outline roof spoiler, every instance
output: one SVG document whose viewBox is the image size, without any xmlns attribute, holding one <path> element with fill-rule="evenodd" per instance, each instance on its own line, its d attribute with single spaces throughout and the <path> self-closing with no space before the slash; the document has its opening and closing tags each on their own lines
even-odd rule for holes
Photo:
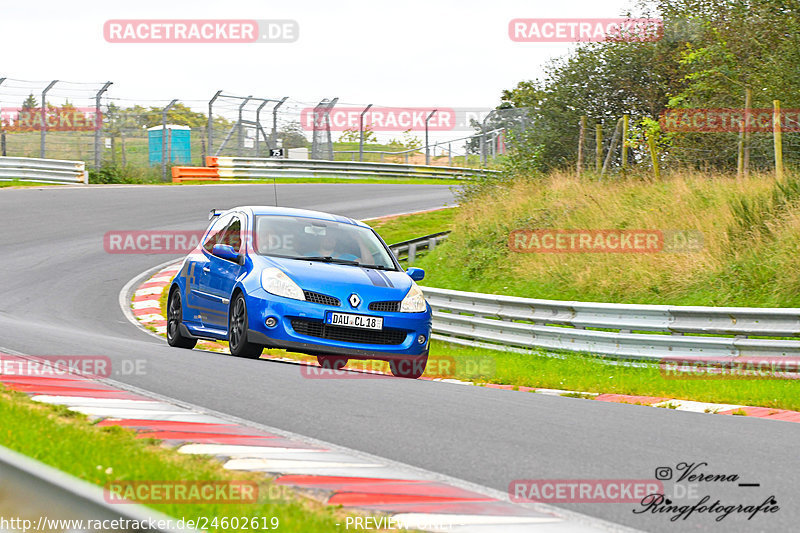
<svg viewBox="0 0 800 533">
<path fill-rule="evenodd" d="M 211 209 L 209 213 L 209 215 L 208 219 L 211 220 L 216 217 L 220 216 L 224 211 L 225 210 L 215 209 Z"/>
</svg>

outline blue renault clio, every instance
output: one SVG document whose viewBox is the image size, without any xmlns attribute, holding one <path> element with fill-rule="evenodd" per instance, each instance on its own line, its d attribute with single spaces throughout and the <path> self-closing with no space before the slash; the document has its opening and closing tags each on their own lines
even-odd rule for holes
<svg viewBox="0 0 800 533">
<path fill-rule="evenodd" d="M 288 208 L 245 206 L 211 214 L 211 223 L 198 247 L 185 258 L 180 271 L 171 284 L 168 299 L 167 341 L 173 347 L 192 348 L 200 338 L 229 341 L 231 355 L 258 359 L 264 347 L 277 348 L 316 356 L 322 367 L 341 369 L 352 359 L 374 359 L 388 361 L 393 374 L 398 377 L 417 378 L 423 373 L 427 362 L 431 327 L 431 310 L 415 281 L 423 280 L 424 270 L 416 268 L 403 270 L 384 241 L 366 224 L 349 218 L 320 212 Z"/>
</svg>

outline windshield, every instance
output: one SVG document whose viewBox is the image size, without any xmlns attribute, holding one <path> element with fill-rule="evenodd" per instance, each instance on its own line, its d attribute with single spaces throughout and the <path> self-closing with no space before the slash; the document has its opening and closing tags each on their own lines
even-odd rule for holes
<svg viewBox="0 0 800 533">
<path fill-rule="evenodd" d="M 255 249 L 258 254 L 270 256 L 357 265 L 387 270 L 396 270 L 395 265 L 388 251 L 371 229 L 355 225 L 303 217 L 265 215 L 256 217 Z"/>
</svg>

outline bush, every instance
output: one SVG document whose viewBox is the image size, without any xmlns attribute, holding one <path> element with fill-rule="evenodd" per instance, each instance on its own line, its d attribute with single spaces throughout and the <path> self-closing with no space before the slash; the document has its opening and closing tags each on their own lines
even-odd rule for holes
<svg viewBox="0 0 800 533">
<path fill-rule="evenodd" d="M 117 183 L 124 184 L 161 183 L 161 166 L 148 167 L 129 165 L 123 166 L 112 163 L 105 162 L 99 169 L 89 169 L 89 184 L 113 184 Z"/>
</svg>

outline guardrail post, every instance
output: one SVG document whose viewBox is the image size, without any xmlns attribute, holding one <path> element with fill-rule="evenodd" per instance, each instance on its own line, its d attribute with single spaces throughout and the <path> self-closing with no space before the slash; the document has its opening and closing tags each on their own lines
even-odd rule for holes
<svg viewBox="0 0 800 533">
<path fill-rule="evenodd" d="M 100 108 L 101 106 L 101 97 L 108 89 L 112 83 L 110 81 L 105 83 L 103 87 L 97 92 L 95 99 L 95 121 L 94 156 L 94 168 L 100 168 L 100 143 L 102 127 L 102 120 Z M 124 157 L 124 151 L 123 153 L 123 159 Z"/>
<path fill-rule="evenodd" d="M 54 80 L 42 91 L 41 112 L 41 128 L 40 151 L 40 157 L 44 159 L 46 156 L 46 113 L 47 109 L 46 102 L 46 96 L 50 89 L 58 83 L 58 80 Z"/>
<path fill-rule="evenodd" d="M 417 248 L 417 244 L 415 243 L 410 243 L 408 246 L 408 256 L 407 261 L 409 265 L 414 263 L 415 261 Z"/>
</svg>

